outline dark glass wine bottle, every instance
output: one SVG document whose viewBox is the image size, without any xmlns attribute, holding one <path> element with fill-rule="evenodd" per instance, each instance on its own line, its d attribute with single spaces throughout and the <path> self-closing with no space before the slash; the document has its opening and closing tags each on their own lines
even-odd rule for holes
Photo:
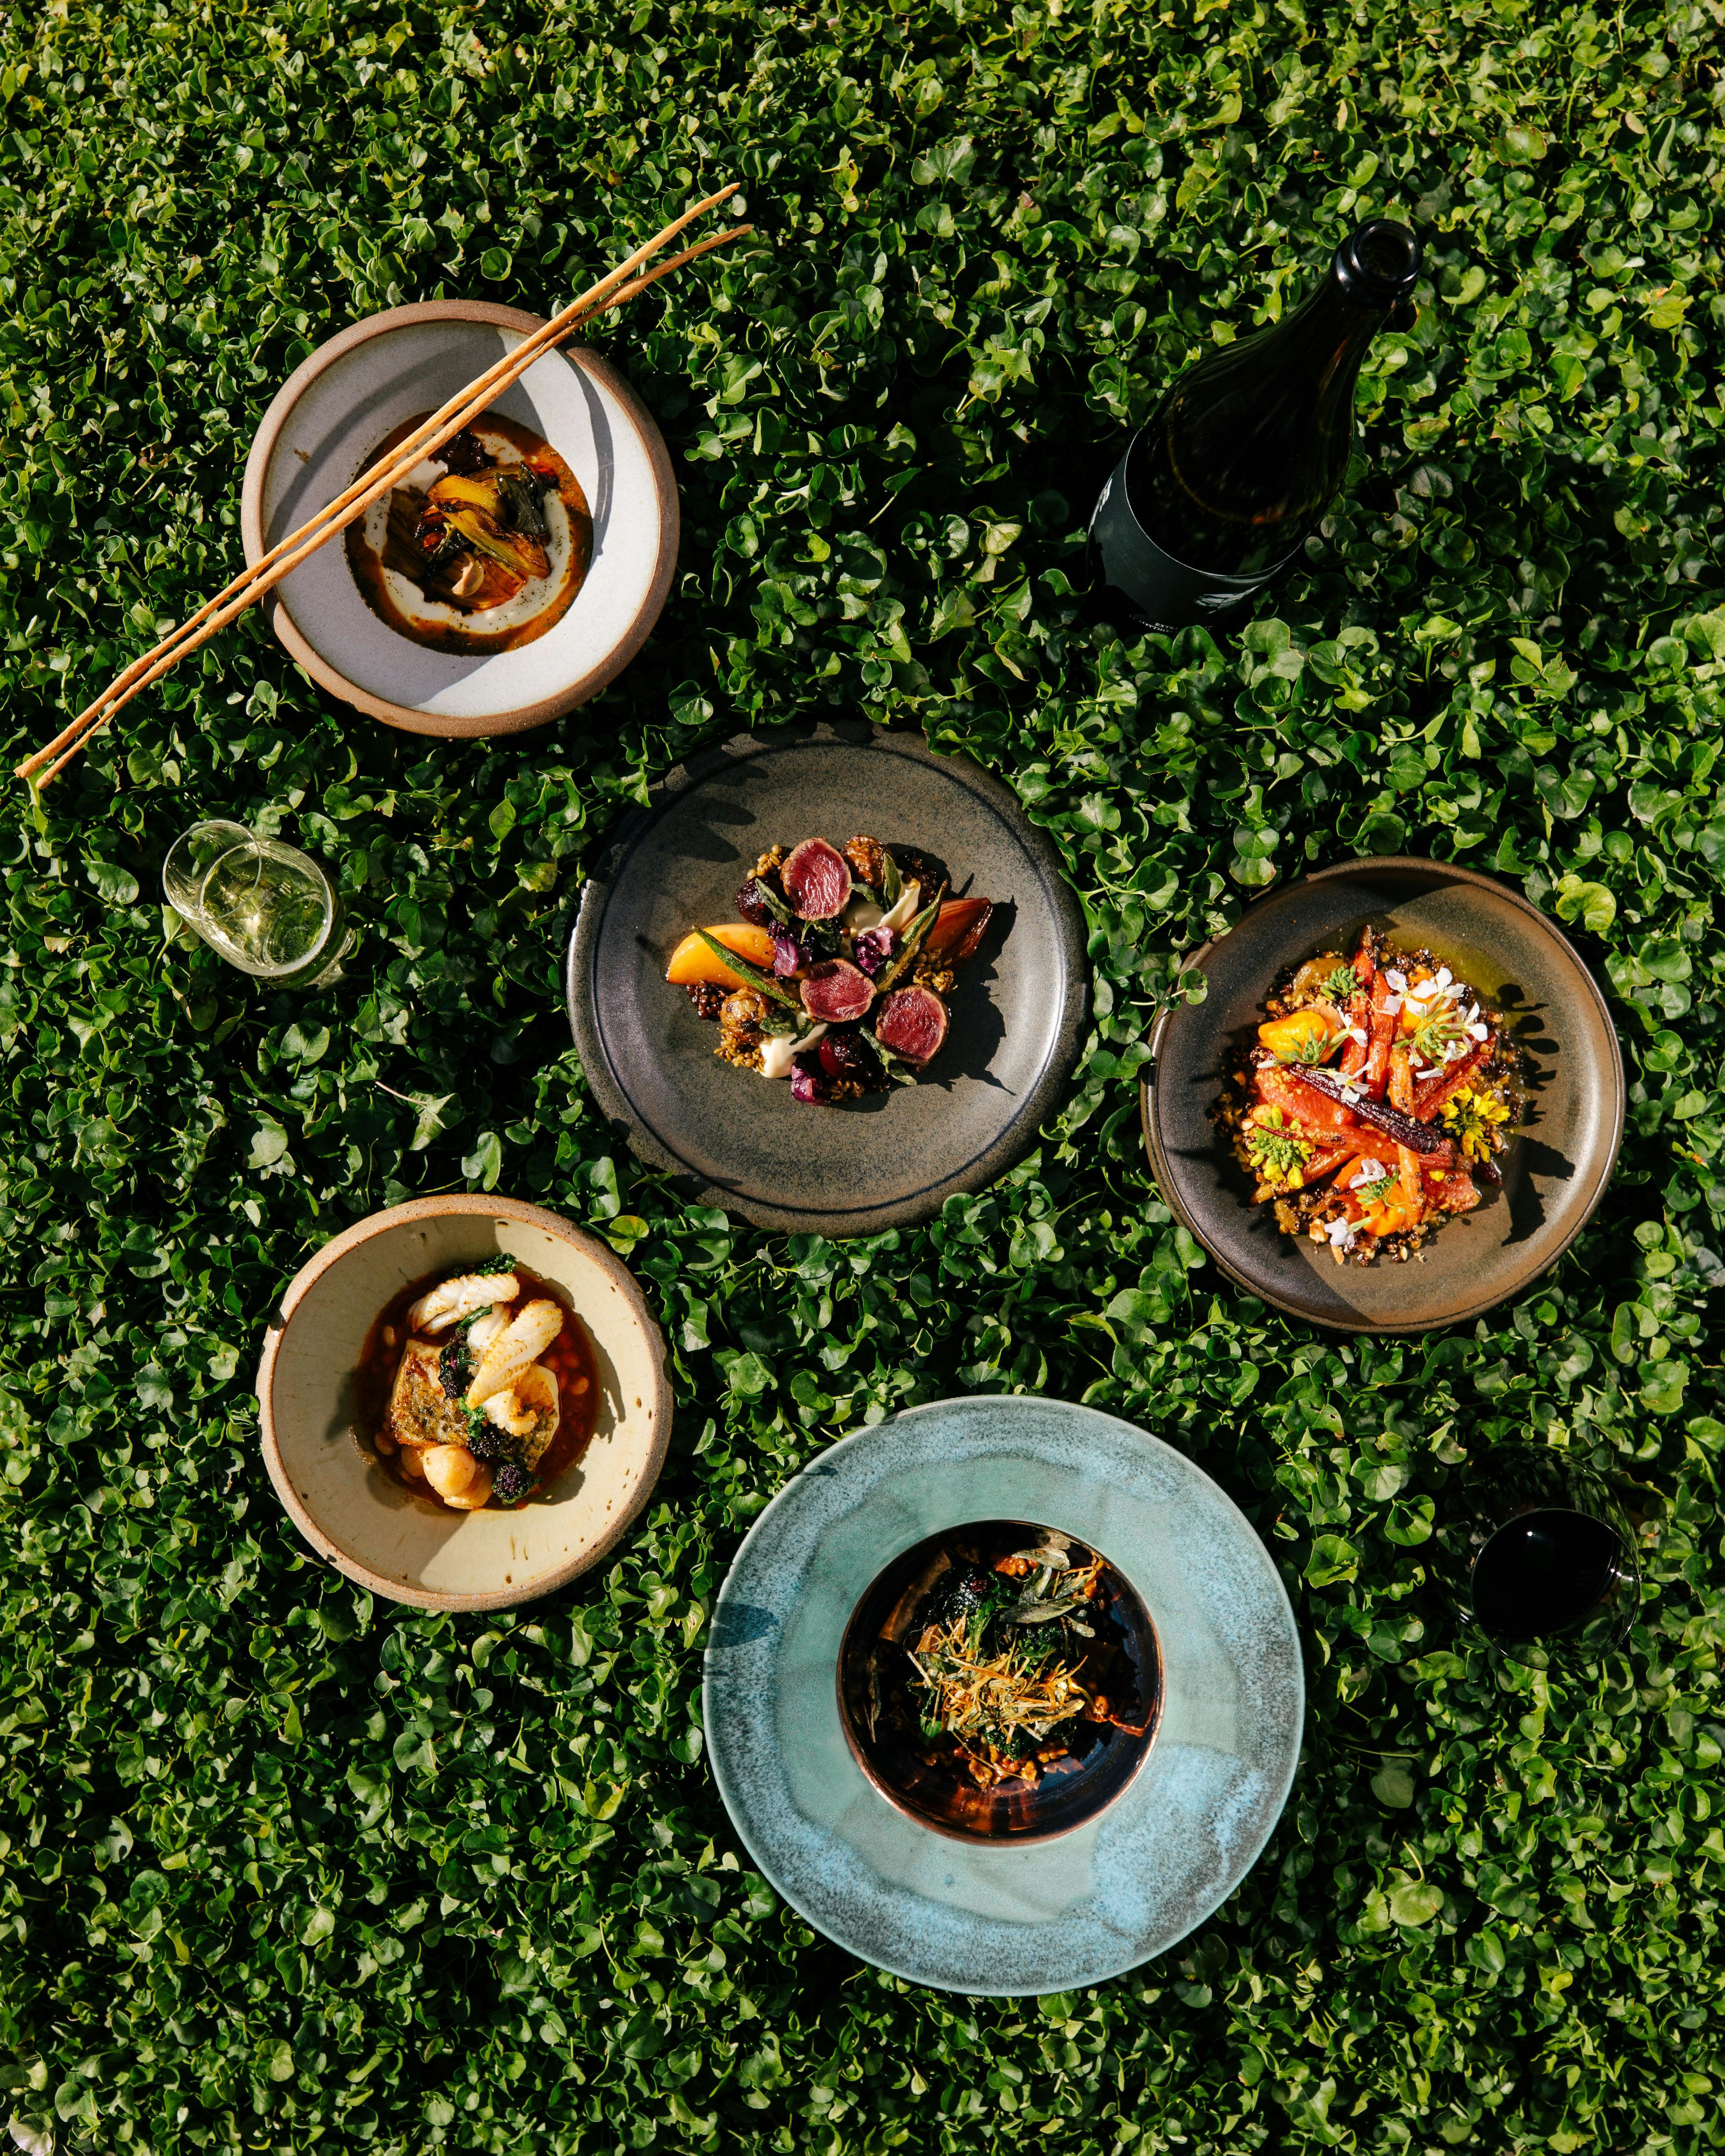
<svg viewBox="0 0 1725 2156">
<path fill-rule="evenodd" d="M 1421 249 L 1408 227 L 1378 218 L 1364 224 L 1339 247 L 1322 284 L 1278 324 L 1203 357 L 1181 374 L 1104 486 L 1090 527 L 1094 574 L 1155 629 L 1169 630 L 1200 620 L 1224 629 L 1241 619 L 1254 596 L 1289 564 L 1343 483 L 1353 441 L 1353 401 L 1359 367 L 1373 336 L 1417 280 Z"/>
</svg>

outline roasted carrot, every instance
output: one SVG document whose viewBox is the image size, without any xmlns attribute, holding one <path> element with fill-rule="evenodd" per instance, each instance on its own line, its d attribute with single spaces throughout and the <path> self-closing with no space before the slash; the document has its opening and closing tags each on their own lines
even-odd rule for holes
<svg viewBox="0 0 1725 2156">
<path fill-rule="evenodd" d="M 1349 1133 L 1346 1138 L 1316 1153 L 1301 1171 L 1301 1188 L 1311 1188 L 1325 1178 L 1342 1169 L 1359 1156 L 1353 1141 L 1353 1134 Z"/>
<path fill-rule="evenodd" d="M 1432 1194 L 1432 1202 L 1439 1209 L 1453 1214 L 1466 1213 L 1481 1203 L 1481 1195 L 1466 1166 L 1459 1166 L 1445 1176 Z"/>
<path fill-rule="evenodd" d="M 1474 1046 L 1469 1053 L 1445 1068 L 1442 1073 L 1423 1081 L 1415 1091 L 1411 1112 L 1420 1122 L 1430 1122 L 1487 1057 L 1493 1045 L 1494 1037 L 1488 1034 L 1486 1040 Z"/>
<path fill-rule="evenodd" d="M 1389 987 L 1383 974 L 1374 973 L 1369 996 L 1370 1017 L 1368 1050 L 1361 1086 L 1369 1097 L 1376 1099 L 1383 1097 L 1388 1076 L 1390 1049 L 1397 1036 L 1399 1023 L 1400 1000 Z"/>
<path fill-rule="evenodd" d="M 1389 1105 L 1404 1113 L 1411 1113 L 1414 1093 L 1410 1055 L 1407 1045 L 1398 1038 L 1390 1049 L 1387 1090 Z M 1418 1219 L 1425 1210 L 1425 1199 L 1420 1156 L 1407 1145 L 1398 1144 L 1398 1167 L 1402 1188 Z"/>
</svg>

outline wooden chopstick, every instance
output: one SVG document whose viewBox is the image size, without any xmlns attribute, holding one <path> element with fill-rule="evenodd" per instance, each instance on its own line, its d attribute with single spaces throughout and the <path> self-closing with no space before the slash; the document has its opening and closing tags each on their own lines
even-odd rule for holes
<svg viewBox="0 0 1725 2156">
<path fill-rule="evenodd" d="M 136 660 L 57 736 L 16 767 L 17 775 L 28 778 L 54 758 L 36 785 L 44 787 L 126 704 L 267 593 L 460 430 L 475 421 L 542 355 L 598 315 L 630 300 L 653 283 L 708 252 L 753 233 L 746 224 L 706 239 L 625 284 L 617 283 L 691 223 L 737 191 L 734 182 L 691 209 L 610 271 L 424 421 L 380 463 L 275 546 L 146 653 Z"/>
</svg>

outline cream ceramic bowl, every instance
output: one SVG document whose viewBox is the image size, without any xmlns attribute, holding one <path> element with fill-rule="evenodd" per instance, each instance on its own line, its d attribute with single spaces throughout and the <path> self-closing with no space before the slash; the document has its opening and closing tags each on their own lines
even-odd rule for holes
<svg viewBox="0 0 1725 2156">
<path fill-rule="evenodd" d="M 664 1460 L 672 1409 L 661 1336 L 634 1278 L 604 1244 L 556 1214 L 507 1198 L 452 1195 L 416 1202 L 371 1216 L 327 1244 L 293 1279 L 268 1334 L 257 1380 L 264 1460 L 279 1497 L 303 1536 L 324 1558 L 376 1594 L 428 1609 L 482 1609 L 515 1606 L 558 1588 L 595 1564 L 617 1544 L 652 1491 Z M 582 1457 L 539 1496 L 520 1507 L 458 1513 L 408 1491 L 362 1444 L 354 1427 L 354 1378 L 365 1337 L 377 1313 L 406 1284 L 444 1268 L 481 1260 L 503 1251 L 566 1291 L 588 1333 L 603 1398 L 593 1436 Z"/>
<path fill-rule="evenodd" d="M 587 578 L 567 613 L 547 634 L 516 649 L 479 657 L 428 649 L 395 630 L 370 609 L 354 580 L 340 537 L 321 547 L 264 601 L 275 633 L 295 660 L 327 690 L 389 724 L 424 734 L 484 737 L 538 726 L 599 693 L 634 658 L 659 617 L 675 567 L 680 525 L 677 491 L 665 444 L 651 416 L 614 366 L 587 349 L 567 346 L 542 356 L 490 408 L 540 433 L 576 472 L 593 516 L 593 558 Z M 248 458 L 241 506 L 242 539 L 249 566 L 352 484 L 393 428 L 439 408 L 542 325 L 540 316 L 482 301 L 445 300 L 394 309 L 361 321 L 311 352 L 283 387 L 262 420 Z"/>
</svg>

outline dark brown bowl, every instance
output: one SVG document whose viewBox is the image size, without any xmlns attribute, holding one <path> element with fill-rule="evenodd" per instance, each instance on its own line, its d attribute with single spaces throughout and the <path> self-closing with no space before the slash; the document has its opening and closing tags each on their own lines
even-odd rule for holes
<svg viewBox="0 0 1725 2156">
<path fill-rule="evenodd" d="M 1342 1332 L 1418 1332 L 1470 1320 L 1525 1289 L 1551 1266 L 1581 1230 L 1605 1189 L 1621 1139 L 1625 1089 L 1618 1041 L 1604 997 L 1582 959 L 1556 926 L 1516 891 L 1481 873 L 1426 860 L 1389 856 L 1347 863 L 1317 873 L 1256 901 L 1231 933 L 1199 949 L 1191 963 L 1207 979 L 1206 1000 L 1165 1011 L 1154 1030 L 1142 1097 L 1144 1132 L 1156 1180 L 1169 1207 L 1233 1281 L 1286 1314 Z M 1337 1265 L 1327 1250 L 1280 1232 L 1269 1206 L 1258 1206 L 1213 1116 L 1227 1077 L 1253 1038 L 1263 1002 L 1283 969 L 1328 947 L 1350 950 L 1368 921 L 1403 944 L 1428 946 L 1502 1012 L 1527 1060 L 1531 1099 L 1520 1134 L 1501 1159 L 1504 1180 L 1472 1214 L 1446 1222 L 1412 1261 Z"/>
<path fill-rule="evenodd" d="M 920 1627 L 922 1607 L 956 1545 L 979 1545 L 988 1561 L 1051 1532 L 1046 1527 L 1019 1521 L 984 1520 L 947 1528 L 913 1545 L 880 1573 L 857 1605 L 844 1635 L 837 1665 L 839 1717 L 850 1748 L 868 1779 L 896 1808 L 940 1832 L 963 1840 L 1029 1842 L 1068 1833 L 1097 1816 L 1123 1793 L 1144 1763 L 1153 1741 L 1162 1700 L 1161 1659 L 1153 1625 L 1137 1593 L 1111 1564 L 1103 1574 L 1106 1602 L 1097 1627 L 1099 1638 L 1116 1650 L 1113 1683 L 1132 1686 L 1122 1717 L 1130 1726 L 1101 1723 L 1070 1724 L 1071 1753 L 1045 1767 L 1035 1779 L 1020 1776 L 983 1789 L 962 1766 L 926 1757 L 929 1748 L 873 1712 L 875 1700 L 891 1697 L 894 1660 L 905 1654 L 901 1641 Z M 1072 1548 L 1093 1548 L 1061 1533 Z M 1122 1706 L 1118 1688 L 1110 1698 Z"/>
</svg>

